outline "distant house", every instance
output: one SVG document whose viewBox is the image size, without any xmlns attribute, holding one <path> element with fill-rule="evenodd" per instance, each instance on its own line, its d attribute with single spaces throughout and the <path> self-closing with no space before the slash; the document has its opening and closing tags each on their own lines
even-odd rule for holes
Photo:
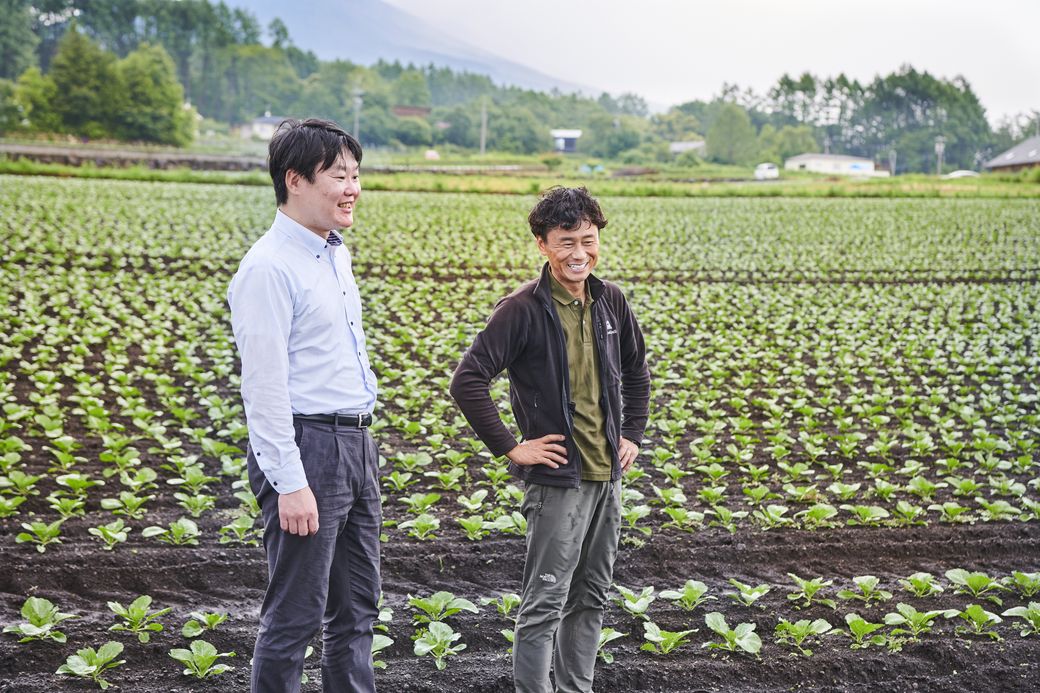
<svg viewBox="0 0 1040 693">
<path fill-rule="evenodd" d="M 1003 152 L 984 164 L 985 169 L 1002 172 L 1011 172 L 1040 166 L 1040 136 L 1034 136 Z"/>
<path fill-rule="evenodd" d="M 703 139 L 698 141 L 675 141 L 669 143 L 669 152 L 673 155 L 678 155 L 687 152 L 692 151 L 699 155 L 703 155 L 706 150 L 706 143 Z"/>
<path fill-rule="evenodd" d="M 576 152 L 576 142 L 582 135 L 582 130 L 578 129 L 553 129 L 549 131 L 554 142 L 554 150 L 558 152 L 567 153 L 572 153 Z"/>
<path fill-rule="evenodd" d="M 242 135 L 247 138 L 254 138 L 266 140 L 270 140 L 276 132 L 278 127 L 287 118 L 280 116 L 272 116 L 268 110 L 263 117 L 254 118 L 251 122 L 242 127 Z"/>
<path fill-rule="evenodd" d="M 805 153 L 786 159 L 784 169 L 788 170 L 805 171 L 828 174 L 861 176 L 882 177 L 890 175 L 889 171 L 876 169 L 874 161 L 868 158 L 832 154 L 812 153 Z"/>
</svg>

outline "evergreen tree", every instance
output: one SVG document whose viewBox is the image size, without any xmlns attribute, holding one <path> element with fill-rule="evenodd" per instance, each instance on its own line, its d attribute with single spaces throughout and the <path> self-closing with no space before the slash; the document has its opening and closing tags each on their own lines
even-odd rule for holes
<svg viewBox="0 0 1040 693">
<path fill-rule="evenodd" d="M 105 51 L 84 35 L 73 24 L 60 41 L 47 76 L 53 81 L 58 96 L 50 105 L 60 120 L 62 131 L 93 138 L 102 138 L 110 136 L 116 131 L 116 121 L 124 106 L 124 92 L 114 55 Z"/>
<path fill-rule="evenodd" d="M 757 154 L 757 144 L 756 133 L 747 112 L 739 105 L 732 103 L 722 103 L 707 134 L 707 147 L 709 156 L 714 160 L 723 163 L 745 165 L 753 164 Z"/>
<path fill-rule="evenodd" d="M 33 22 L 28 0 L 0 0 L 0 63 L 0 79 L 15 79 L 36 62 L 35 48 L 39 41 L 32 29 Z"/>
<path fill-rule="evenodd" d="M 193 110 L 184 108 L 182 87 L 177 81 L 173 61 L 162 47 L 143 44 L 117 64 L 125 90 L 125 107 L 119 118 L 119 133 L 122 139 L 137 140 L 182 146 L 190 143 L 193 137 Z"/>
</svg>

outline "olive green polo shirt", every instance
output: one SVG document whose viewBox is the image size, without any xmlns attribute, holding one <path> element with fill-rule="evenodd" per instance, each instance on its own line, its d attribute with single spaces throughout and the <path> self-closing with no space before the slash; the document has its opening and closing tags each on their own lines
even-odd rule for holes
<svg viewBox="0 0 1040 693">
<path fill-rule="evenodd" d="M 599 357 L 594 336 L 591 311 L 593 300 L 586 285 L 586 301 L 584 305 L 570 294 L 550 273 L 551 291 L 563 329 L 566 344 L 570 391 L 575 410 L 573 417 L 573 438 L 583 461 L 581 479 L 591 481 L 610 481 L 612 462 L 611 449 L 606 437 L 604 415 L 600 404 L 601 392 L 601 382 L 599 376 Z"/>
</svg>

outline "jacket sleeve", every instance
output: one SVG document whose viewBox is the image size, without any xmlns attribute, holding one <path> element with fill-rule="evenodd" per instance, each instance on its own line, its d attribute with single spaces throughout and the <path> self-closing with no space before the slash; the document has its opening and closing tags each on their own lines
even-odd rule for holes
<svg viewBox="0 0 1040 693">
<path fill-rule="evenodd" d="M 618 309 L 617 316 L 620 321 L 619 338 L 620 344 L 622 412 L 621 435 L 639 446 L 643 438 L 648 419 L 651 377 L 646 360 L 646 351 L 644 339 L 637 321 L 625 296 L 618 290 Z"/>
<path fill-rule="evenodd" d="M 504 299 L 496 307 L 485 327 L 476 337 L 454 372 L 450 387 L 450 393 L 476 434 L 495 456 L 505 455 L 518 444 L 515 437 L 504 424 L 490 395 L 490 381 L 509 366 L 524 351 L 530 318 L 527 312 L 512 304 L 508 299 Z"/>
</svg>

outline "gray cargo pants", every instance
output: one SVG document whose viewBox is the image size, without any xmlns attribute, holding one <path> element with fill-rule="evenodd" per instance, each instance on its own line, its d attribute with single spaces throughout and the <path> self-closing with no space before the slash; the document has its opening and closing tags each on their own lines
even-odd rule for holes
<svg viewBox="0 0 1040 693">
<path fill-rule="evenodd" d="M 259 629 L 252 662 L 251 685 L 252 693 L 296 693 L 300 690 L 306 645 L 322 626 L 322 684 L 324 693 L 375 692 L 371 647 L 373 624 L 378 614 L 381 512 L 377 468 L 377 448 L 367 430 L 322 423 L 296 422 L 296 435 L 308 483 L 317 500 L 319 519 L 319 533 L 305 537 L 289 534 L 280 528 L 277 493 L 260 470 L 250 450 L 247 464 L 251 488 L 260 503 L 264 524 L 264 545 L 269 565 L 269 583 L 261 609 Z"/>
<path fill-rule="evenodd" d="M 517 618 L 514 642 L 514 683 L 517 693 L 551 693 L 550 661 L 553 667 L 557 693 L 591 692 L 600 632 L 608 597 L 620 531 L 620 482 L 582 482 L 580 488 L 562 488 L 536 484 L 527 484 L 521 510 L 528 523 L 522 599 Z"/>
</svg>

